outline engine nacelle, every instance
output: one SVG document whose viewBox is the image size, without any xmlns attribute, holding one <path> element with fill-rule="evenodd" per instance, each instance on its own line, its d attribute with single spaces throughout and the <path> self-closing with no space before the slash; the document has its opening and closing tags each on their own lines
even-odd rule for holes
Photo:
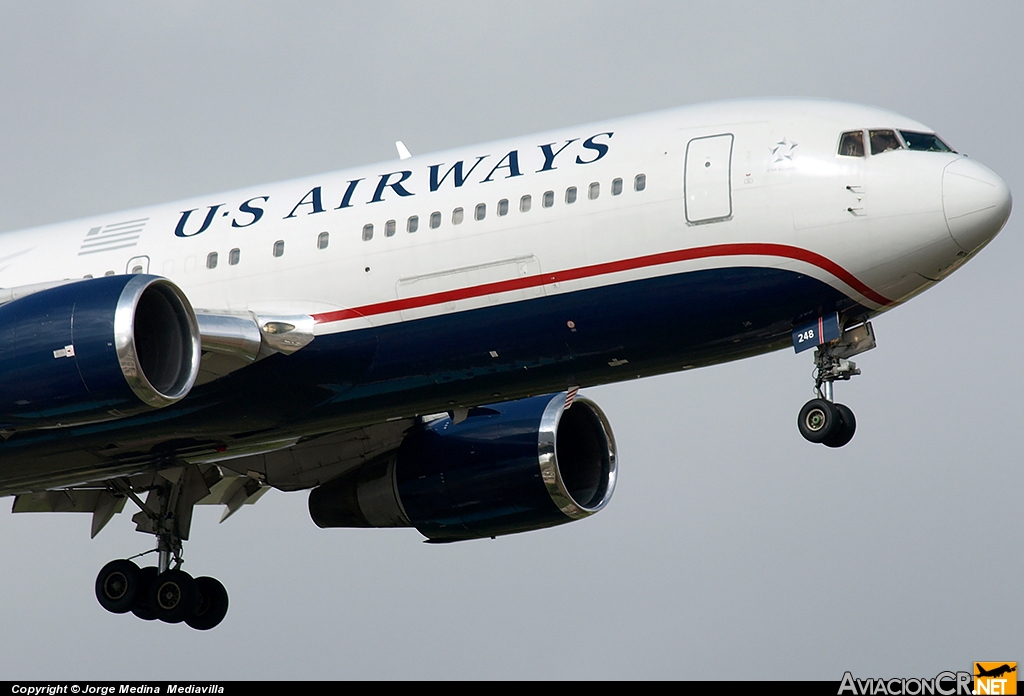
<svg viewBox="0 0 1024 696">
<path fill-rule="evenodd" d="M 610 425 L 598 406 L 581 397 L 565 410 L 565 392 L 471 409 L 467 418 L 458 424 L 445 417 L 409 432 L 396 452 L 311 491 L 309 502 L 310 515 L 319 527 L 414 527 L 432 542 L 447 542 L 515 533 L 553 526 L 589 516 L 608 504 L 616 481 L 616 449 Z"/>
<path fill-rule="evenodd" d="M 188 394 L 198 374 L 201 355 L 199 330 L 195 314 L 183 292 L 168 280 L 151 275 L 121 275 L 79 281 L 36 292 L 0 306 L 0 424 L 8 429 L 63 426 L 113 419 L 172 404 Z"/>
</svg>

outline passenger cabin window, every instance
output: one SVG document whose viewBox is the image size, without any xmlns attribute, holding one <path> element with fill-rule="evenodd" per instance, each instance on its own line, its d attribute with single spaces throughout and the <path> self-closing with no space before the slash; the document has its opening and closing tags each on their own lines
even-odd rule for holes
<svg viewBox="0 0 1024 696">
<path fill-rule="evenodd" d="M 497 209 L 497 213 L 499 216 L 503 216 L 507 215 L 509 208 L 509 201 L 506 199 L 502 199 L 498 202 Z"/>
<path fill-rule="evenodd" d="M 598 198 L 600 194 L 600 185 L 597 181 L 590 184 L 588 191 L 588 197 L 590 200 L 594 200 Z"/>
<path fill-rule="evenodd" d="M 483 220 L 486 215 L 486 204 L 482 203 L 476 205 L 474 218 L 478 221 Z"/>
<path fill-rule="evenodd" d="M 864 134 L 861 130 L 842 133 L 840 141 L 838 154 L 842 156 L 859 157 L 865 157 Z"/>
<path fill-rule="evenodd" d="M 871 154 L 876 155 L 893 150 L 903 149 L 903 147 L 894 130 L 873 130 L 869 132 L 869 137 L 871 148 Z"/>
<path fill-rule="evenodd" d="M 621 178 L 617 178 L 612 181 L 611 192 L 613 196 L 621 195 L 623 188 L 623 182 Z"/>
<path fill-rule="evenodd" d="M 385 224 L 385 237 L 391 237 L 395 235 L 396 229 L 396 220 L 388 220 Z"/>
<path fill-rule="evenodd" d="M 273 250 L 273 257 L 279 257 L 283 256 L 284 250 L 284 240 L 279 240 L 274 243 Z"/>
<path fill-rule="evenodd" d="M 418 216 L 410 216 L 407 221 L 407 233 L 415 233 L 418 229 Z"/>
<path fill-rule="evenodd" d="M 574 203 L 577 199 L 577 187 L 570 187 L 566 189 L 565 196 L 565 203 L 570 204 Z"/>
<path fill-rule="evenodd" d="M 899 131 L 909 150 L 940 152 L 955 152 L 934 133 L 926 133 L 907 131 Z"/>
<path fill-rule="evenodd" d="M 218 261 L 218 256 L 217 252 L 212 252 L 208 255 L 206 264 L 208 269 L 213 269 L 217 267 Z"/>
<path fill-rule="evenodd" d="M 532 199 L 530 195 L 523 195 L 520 201 L 520 212 L 528 212 L 531 208 L 532 203 Z"/>
<path fill-rule="evenodd" d="M 326 249 L 329 244 L 329 233 L 325 231 L 319 234 L 317 240 L 317 248 L 321 250 Z"/>
<path fill-rule="evenodd" d="M 461 224 L 463 220 L 464 216 L 464 212 L 463 208 L 459 207 L 453 210 L 452 217 L 452 224 L 455 225 Z"/>
<path fill-rule="evenodd" d="M 436 229 L 440 226 L 441 222 L 441 213 L 438 211 L 436 211 L 431 214 L 430 218 L 429 225 L 431 229 Z"/>
<path fill-rule="evenodd" d="M 638 174 L 635 178 L 634 183 L 634 187 L 635 191 L 639 192 L 645 190 L 646 186 L 646 178 L 645 174 Z"/>
<path fill-rule="evenodd" d="M 238 265 L 240 258 L 240 248 L 235 248 L 231 250 L 230 249 L 228 262 L 230 266 Z"/>
<path fill-rule="evenodd" d="M 140 265 L 135 265 L 137 266 L 133 266 L 131 270 L 131 274 L 141 274 L 143 271 L 143 267 Z"/>
<path fill-rule="evenodd" d="M 373 236 L 374 228 L 373 223 L 364 225 L 362 232 L 362 240 L 367 241 L 371 240 Z"/>
<path fill-rule="evenodd" d="M 546 208 L 552 207 L 554 202 L 554 191 L 548 191 L 543 194 L 542 202 L 542 206 Z"/>
</svg>

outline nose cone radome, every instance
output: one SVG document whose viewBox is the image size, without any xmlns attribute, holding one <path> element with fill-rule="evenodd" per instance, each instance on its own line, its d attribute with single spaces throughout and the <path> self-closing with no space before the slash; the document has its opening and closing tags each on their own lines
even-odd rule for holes
<svg viewBox="0 0 1024 696">
<path fill-rule="evenodd" d="M 942 188 L 944 213 L 951 236 L 964 251 L 973 252 L 993 238 L 1004 225 L 1011 211 L 1012 199 L 1008 186 L 1000 177 L 984 166 L 968 158 L 960 158 L 947 165 L 943 173 Z"/>
</svg>

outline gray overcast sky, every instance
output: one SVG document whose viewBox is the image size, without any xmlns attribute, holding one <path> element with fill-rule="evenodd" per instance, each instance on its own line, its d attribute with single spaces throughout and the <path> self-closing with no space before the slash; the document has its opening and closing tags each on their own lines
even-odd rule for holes
<svg viewBox="0 0 1024 696">
<path fill-rule="evenodd" d="M 840 452 L 809 445 L 795 431 L 796 412 L 811 395 L 811 358 L 789 351 L 703 370 L 588 390 L 611 418 L 622 457 L 619 484 L 609 508 L 582 523 L 495 540 L 429 547 L 413 530 L 318 530 L 308 518 L 305 495 L 274 492 L 219 526 L 219 509 L 200 509 L 186 547 L 187 571 L 219 577 L 230 591 L 231 609 L 223 625 L 207 633 L 105 613 L 92 595 L 95 573 L 109 560 L 145 550 L 150 542 L 122 514 L 91 542 L 87 515 L 0 515 L 0 679 L 93 678 L 811 678 L 929 676 L 979 660 L 1023 660 L 1020 411 L 1023 331 L 1015 303 L 1024 288 L 1020 211 L 988 249 L 950 279 L 874 322 L 880 348 L 857 359 L 865 374 L 836 391 L 857 412 L 858 436 Z M 1024 6 L 1020 3 L 445 2 L 9 2 L 0 0 L 0 231 L 395 158 L 395 139 L 420 152 L 702 101 L 769 94 L 827 97 L 887 107 L 929 124 L 954 147 L 991 167 L 1023 198 Z"/>
</svg>

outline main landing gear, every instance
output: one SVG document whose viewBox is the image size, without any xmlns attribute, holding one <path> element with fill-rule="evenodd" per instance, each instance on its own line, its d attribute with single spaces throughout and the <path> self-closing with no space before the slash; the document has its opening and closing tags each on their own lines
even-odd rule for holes
<svg viewBox="0 0 1024 696">
<path fill-rule="evenodd" d="M 117 494 L 129 497 L 142 510 L 133 517 L 139 530 L 157 536 L 158 565 L 141 567 L 129 559 L 113 560 L 100 570 L 95 583 L 96 596 L 101 606 L 112 613 L 131 613 L 144 620 L 159 620 L 169 623 L 184 623 L 196 630 L 207 630 L 219 625 L 228 611 L 228 594 L 220 582 L 210 577 L 194 578 L 182 570 L 182 541 L 187 539 L 194 504 L 210 493 L 209 486 L 217 481 L 208 482 L 197 467 L 189 466 L 169 472 L 171 476 L 178 475 L 174 481 L 167 480 L 165 471 L 155 480 L 144 503 L 138 496 L 136 490 L 122 481 L 113 484 Z"/>
<path fill-rule="evenodd" d="M 839 339 L 819 346 L 815 351 L 815 398 L 807 402 L 800 411 L 797 421 L 799 432 L 806 440 L 833 448 L 841 447 L 852 441 L 856 428 L 856 420 L 853 412 L 848 406 L 834 402 L 834 381 L 845 381 L 862 372 L 847 358 L 875 347 L 873 331 L 868 322 L 852 329 L 844 331 Z"/>
<path fill-rule="evenodd" d="M 111 562 L 102 568 L 96 579 L 96 594 L 101 606 L 113 613 L 131 613 L 144 620 L 161 620 L 168 623 L 185 623 L 196 630 L 208 630 L 218 625 L 226 615 L 228 607 L 228 595 L 222 584 L 214 578 L 208 577 L 195 578 L 180 569 L 172 568 L 161 572 L 157 566 L 140 567 L 130 560 L 120 559 Z"/>
</svg>

